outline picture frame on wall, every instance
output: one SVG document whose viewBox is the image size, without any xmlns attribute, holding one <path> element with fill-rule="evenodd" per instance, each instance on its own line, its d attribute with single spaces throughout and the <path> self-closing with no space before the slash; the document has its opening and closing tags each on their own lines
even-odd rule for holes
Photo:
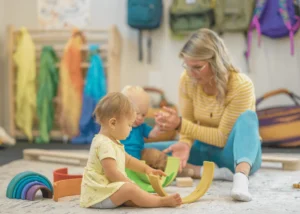
<svg viewBox="0 0 300 214">
<path fill-rule="evenodd" d="M 90 22 L 90 0 L 38 0 L 37 10 L 38 14 L 38 19 L 39 27 L 45 29 L 73 28 L 73 27 L 82 28 L 87 26 Z"/>
</svg>

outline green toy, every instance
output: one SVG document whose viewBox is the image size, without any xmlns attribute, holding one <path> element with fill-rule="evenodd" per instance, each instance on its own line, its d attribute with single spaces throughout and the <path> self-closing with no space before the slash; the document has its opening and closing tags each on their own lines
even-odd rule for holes
<svg viewBox="0 0 300 214">
<path fill-rule="evenodd" d="M 161 182 L 163 187 L 165 187 L 171 184 L 172 181 L 176 178 L 179 167 L 180 162 L 178 158 L 172 157 L 168 157 L 167 164 L 165 170 L 165 174 L 167 174 L 167 177 L 162 177 Z M 148 192 L 153 193 L 155 192 L 153 188 L 150 183 L 148 175 L 142 173 L 138 173 L 128 169 L 126 169 L 127 176 L 139 186 L 139 187 Z"/>
</svg>

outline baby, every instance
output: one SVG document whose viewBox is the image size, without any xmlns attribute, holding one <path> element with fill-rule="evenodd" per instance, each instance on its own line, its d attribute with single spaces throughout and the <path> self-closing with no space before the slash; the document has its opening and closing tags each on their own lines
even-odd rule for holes
<svg viewBox="0 0 300 214">
<path fill-rule="evenodd" d="M 149 139 L 157 137 L 161 132 L 158 126 L 154 126 L 154 128 L 144 123 L 145 117 L 148 111 L 150 103 L 150 99 L 148 94 L 142 87 L 138 86 L 126 86 L 122 91 L 123 94 L 127 96 L 134 105 L 137 113 L 136 119 L 134 122 L 132 130 L 129 135 L 125 140 L 120 140 L 125 147 L 125 151 L 132 156 L 136 158 L 145 160 L 147 164 L 157 169 L 164 170 L 167 160 L 167 155 L 160 151 L 155 149 L 144 149 L 144 143 L 145 145 L 144 137 Z M 152 158 L 155 156 L 156 158 Z"/>
<path fill-rule="evenodd" d="M 174 194 L 166 197 L 162 197 L 148 193 L 141 189 L 128 178 L 125 171 L 125 167 L 134 171 L 147 174 L 153 174 L 161 176 L 166 176 L 161 170 L 157 170 L 152 168 L 126 153 L 123 146 L 119 141 L 126 139 L 132 128 L 136 120 L 136 113 L 132 104 L 126 96 L 118 92 L 108 94 L 101 99 L 97 105 L 94 112 L 97 121 L 101 126 L 101 130 L 93 139 L 90 149 L 88 161 L 84 171 L 81 187 L 80 206 L 87 208 L 97 208 L 104 209 L 115 208 L 122 205 L 128 206 L 149 207 L 174 207 L 181 204 L 182 200 L 178 194 Z"/>
</svg>

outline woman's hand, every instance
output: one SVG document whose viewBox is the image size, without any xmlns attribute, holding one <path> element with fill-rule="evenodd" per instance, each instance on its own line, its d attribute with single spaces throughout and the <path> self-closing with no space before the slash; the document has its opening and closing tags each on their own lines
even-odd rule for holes
<svg viewBox="0 0 300 214">
<path fill-rule="evenodd" d="M 146 174 L 150 175 L 148 174 L 150 174 L 162 176 L 167 176 L 163 171 L 151 168 L 152 167 L 150 167 L 146 169 Z"/>
<path fill-rule="evenodd" d="M 161 131 L 169 131 L 177 129 L 181 124 L 181 119 L 178 115 L 175 109 L 164 107 L 162 108 L 166 111 L 161 111 L 155 114 L 155 120 L 157 125 L 159 125 Z"/>
<path fill-rule="evenodd" d="M 167 153 L 172 152 L 172 156 L 176 157 L 180 159 L 180 163 L 179 172 L 183 171 L 182 170 L 186 165 L 189 158 L 190 152 L 190 146 L 187 144 L 182 142 L 178 142 L 178 143 L 172 145 L 163 151 L 165 153 Z"/>
</svg>

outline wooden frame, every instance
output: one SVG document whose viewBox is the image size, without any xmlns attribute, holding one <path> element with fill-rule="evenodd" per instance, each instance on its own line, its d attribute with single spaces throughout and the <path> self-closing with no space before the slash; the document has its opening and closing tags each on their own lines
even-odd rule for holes
<svg viewBox="0 0 300 214">
<path fill-rule="evenodd" d="M 75 164 L 80 166 L 84 166 L 86 163 L 88 159 L 88 152 L 86 153 L 78 153 L 75 151 L 71 152 L 57 151 L 51 151 L 40 149 L 24 149 L 23 152 L 23 158 L 26 160 L 40 160 L 40 158 L 46 157 L 53 158 L 55 162 L 60 163 L 66 163 L 66 161 L 64 160 L 60 160 L 60 158 L 63 159 L 72 160 L 71 164 Z M 265 162 L 281 163 L 282 165 L 282 170 L 291 171 L 299 171 L 300 169 L 300 158 L 294 157 L 289 157 L 288 155 L 272 154 L 263 154 L 262 157 L 262 161 Z M 299 189 L 300 187 L 300 182 L 299 184 Z"/>
<path fill-rule="evenodd" d="M 88 44 L 99 44 L 99 53 L 104 63 L 108 86 L 108 92 L 116 91 L 120 91 L 120 71 L 121 49 L 121 36 L 116 26 L 113 26 L 108 29 L 80 29 L 86 37 L 87 45 L 82 48 L 82 52 L 88 52 Z M 8 94 L 9 102 L 9 122 L 10 120 L 9 132 L 13 137 L 20 138 L 26 138 L 24 134 L 16 127 L 15 118 L 15 104 L 16 70 L 17 68 L 14 62 L 13 57 L 16 47 L 16 38 L 21 30 L 12 26 L 11 24 L 7 29 L 8 46 L 7 50 L 8 62 L 8 70 L 9 96 Z M 41 50 L 44 45 L 51 45 L 54 49 L 58 57 L 61 57 L 66 43 L 71 35 L 71 30 L 69 29 L 48 30 L 40 29 L 27 29 L 31 36 L 36 47 L 37 71 L 38 73 L 39 63 L 38 63 Z M 53 129 L 50 134 L 50 139 L 60 139 L 67 140 L 69 136 L 64 136 L 59 129 Z M 84 73 L 90 65 L 86 62 L 82 62 L 81 67 Z M 33 128 L 32 132 L 34 137 L 39 135 L 38 129 Z"/>
</svg>

